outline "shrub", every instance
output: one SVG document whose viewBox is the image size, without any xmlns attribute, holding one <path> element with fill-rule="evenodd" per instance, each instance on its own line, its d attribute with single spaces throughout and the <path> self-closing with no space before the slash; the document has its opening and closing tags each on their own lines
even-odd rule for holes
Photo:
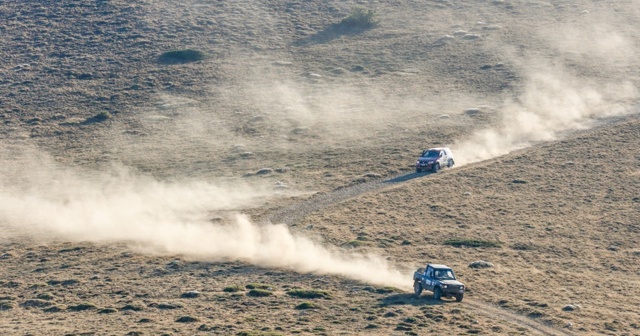
<svg viewBox="0 0 640 336">
<path fill-rule="evenodd" d="M 340 25 L 347 28 L 366 29 L 372 28 L 378 25 L 380 23 L 376 18 L 376 13 L 372 10 L 367 10 L 361 7 L 357 7 L 352 9 L 351 13 L 340 22 Z"/>
<path fill-rule="evenodd" d="M 24 307 L 39 307 L 37 308 L 47 307 L 52 305 L 52 303 L 46 300 L 38 299 L 32 299 L 24 301 L 21 305 Z"/>
<path fill-rule="evenodd" d="M 140 306 L 131 304 L 128 304 L 118 309 L 121 311 L 141 311 L 144 309 Z"/>
<path fill-rule="evenodd" d="M 247 284 L 245 287 L 248 289 L 262 289 L 269 290 L 273 288 L 273 286 L 269 284 L 259 283 L 250 283 L 252 284 Z"/>
<path fill-rule="evenodd" d="M 319 307 L 319 306 L 311 302 L 303 302 L 295 307 L 295 309 L 299 310 L 314 309 L 318 309 Z"/>
<path fill-rule="evenodd" d="M 208 55 L 204 52 L 192 49 L 186 49 L 182 50 L 175 50 L 163 53 L 159 58 L 159 61 L 163 63 L 187 63 L 199 61 L 208 58 Z"/>
<path fill-rule="evenodd" d="M 64 305 L 53 305 L 53 306 L 43 309 L 43 312 L 52 313 L 62 312 L 63 311 L 67 309 L 68 308 Z"/>
<path fill-rule="evenodd" d="M 223 289 L 224 292 L 235 293 L 233 292 L 238 292 L 240 289 L 241 288 L 237 285 L 231 285 L 233 286 L 228 286 Z"/>
<path fill-rule="evenodd" d="M 251 289 L 247 294 L 247 296 L 256 297 L 264 297 L 271 296 L 273 293 L 271 291 L 262 289 Z"/>
<path fill-rule="evenodd" d="M 80 304 L 72 306 L 70 306 L 66 309 L 73 311 L 81 311 L 94 309 L 98 308 L 96 306 L 90 303 L 82 303 Z"/>
<path fill-rule="evenodd" d="M 194 317 L 188 316 L 182 316 L 177 319 L 176 318 L 176 322 L 183 323 L 188 323 L 195 322 L 199 321 L 199 319 Z"/>
<path fill-rule="evenodd" d="M 15 308 L 15 303 L 10 301 L 0 301 L 0 311 L 9 310 Z"/>
<path fill-rule="evenodd" d="M 117 311 L 117 309 L 113 308 L 105 308 L 98 311 L 99 314 L 107 314 L 116 313 Z"/>
<path fill-rule="evenodd" d="M 309 290 L 296 289 L 294 290 L 290 290 L 286 293 L 293 297 L 304 298 L 308 299 L 323 298 L 328 299 L 330 298 L 330 294 L 328 292 L 320 290 L 309 289 Z"/>
<path fill-rule="evenodd" d="M 37 298 L 43 300 L 53 300 L 55 298 L 52 294 L 48 293 L 42 293 L 37 295 Z"/>
<path fill-rule="evenodd" d="M 99 113 L 92 118 L 95 121 L 104 121 L 111 118 L 113 116 L 107 111 L 103 111 Z M 64 283 L 63 284 L 64 286 Z"/>
<path fill-rule="evenodd" d="M 463 247 L 461 246 L 470 247 L 500 247 L 502 244 L 496 241 L 489 241 L 473 239 L 455 238 L 446 240 L 443 244 L 448 245 L 456 247 Z"/>
</svg>

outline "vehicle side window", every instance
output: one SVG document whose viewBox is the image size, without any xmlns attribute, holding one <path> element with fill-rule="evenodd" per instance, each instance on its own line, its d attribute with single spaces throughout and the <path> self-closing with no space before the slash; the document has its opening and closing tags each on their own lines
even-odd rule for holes
<svg viewBox="0 0 640 336">
<path fill-rule="evenodd" d="M 434 277 L 433 276 L 433 270 L 434 269 L 431 268 L 427 269 L 426 276 L 430 278 Z"/>
</svg>

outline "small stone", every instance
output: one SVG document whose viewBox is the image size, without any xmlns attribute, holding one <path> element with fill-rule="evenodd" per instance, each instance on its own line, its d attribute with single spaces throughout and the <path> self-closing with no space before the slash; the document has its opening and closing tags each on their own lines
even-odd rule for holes
<svg viewBox="0 0 640 336">
<path fill-rule="evenodd" d="M 442 114 L 444 115 L 440 115 L 439 118 L 442 119 L 448 119 L 451 117 L 447 114 Z"/>
</svg>

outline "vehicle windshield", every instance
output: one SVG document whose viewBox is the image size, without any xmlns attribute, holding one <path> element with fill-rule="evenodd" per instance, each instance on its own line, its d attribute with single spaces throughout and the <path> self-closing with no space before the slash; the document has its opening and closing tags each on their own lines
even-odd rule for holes
<svg viewBox="0 0 640 336">
<path fill-rule="evenodd" d="M 455 280 L 456 278 L 451 269 L 436 269 L 435 272 L 435 278 L 441 280 Z"/>
<path fill-rule="evenodd" d="M 436 150 L 427 150 L 429 151 L 425 151 L 422 155 L 422 157 L 438 157 L 440 152 Z"/>
</svg>

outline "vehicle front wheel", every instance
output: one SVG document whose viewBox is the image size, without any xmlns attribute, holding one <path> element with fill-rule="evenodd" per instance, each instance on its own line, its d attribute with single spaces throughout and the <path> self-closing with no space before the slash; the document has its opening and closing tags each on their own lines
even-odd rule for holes
<svg viewBox="0 0 640 336">
<path fill-rule="evenodd" d="M 433 166 L 432 170 L 435 174 L 436 173 L 440 170 L 440 165 L 439 163 L 435 163 Z"/>
<path fill-rule="evenodd" d="M 447 166 L 449 167 L 447 168 L 450 168 L 454 166 L 454 164 L 455 164 L 453 159 L 449 159 L 448 162 Z"/>
<path fill-rule="evenodd" d="M 419 168 L 416 168 L 416 173 L 420 173 L 423 171 Z"/>
<path fill-rule="evenodd" d="M 422 286 L 420 281 L 416 280 L 414 283 L 414 292 L 416 297 L 419 297 L 421 294 L 423 290 Z"/>
<path fill-rule="evenodd" d="M 442 295 L 442 291 L 441 291 L 440 287 L 436 287 L 434 290 L 433 298 L 436 300 L 440 300 Z"/>
<path fill-rule="evenodd" d="M 461 302 L 463 299 L 463 293 L 458 293 L 460 294 L 456 294 L 455 298 L 457 302 Z"/>
</svg>

